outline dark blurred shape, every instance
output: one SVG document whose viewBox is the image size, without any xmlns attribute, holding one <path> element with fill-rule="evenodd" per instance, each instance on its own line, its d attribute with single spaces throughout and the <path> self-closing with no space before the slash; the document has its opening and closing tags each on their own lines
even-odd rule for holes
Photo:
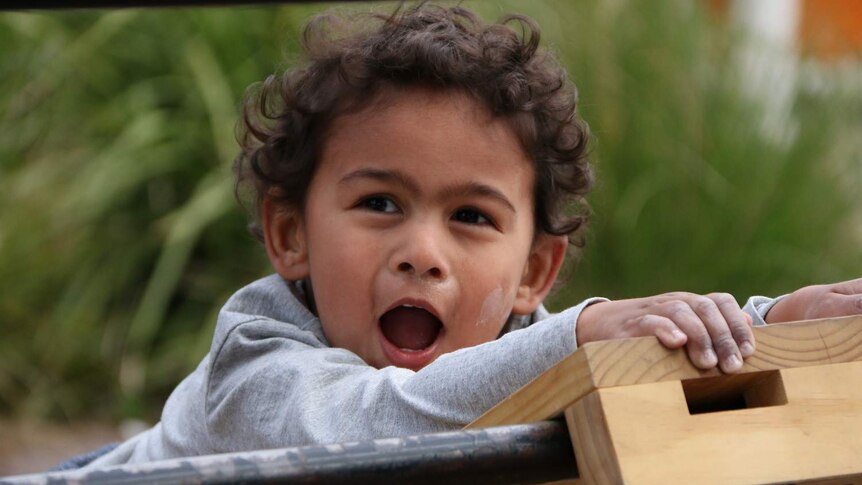
<svg viewBox="0 0 862 485">
<path fill-rule="evenodd" d="M 482 484 L 541 483 L 578 477 L 574 455 L 566 425 L 558 420 L 538 423 L 324 445 L 197 457 L 91 471 L 21 477 L 22 484 L 50 477 L 50 483 L 113 483 L 136 484 L 198 483 L 202 484 L 225 483 L 261 484 L 266 483 L 348 484 L 402 483 L 421 484 L 460 483 Z M 14 479 L 5 483 L 19 483 Z"/>
<path fill-rule="evenodd" d="M 152 8 L 175 7 L 207 7 L 235 5 L 244 7 L 269 4 L 286 4 L 321 3 L 327 0 L 256 0 L 249 2 L 234 0 L 139 0 L 135 1 L 129 0 L 88 0 L 74 1 L 52 0 L 33 0 L 29 1 L 11 1 L 3 2 L 0 10 L 58 10 L 79 9 L 138 8 L 148 7 Z M 341 0 L 345 1 L 357 1 L 355 0 Z"/>
</svg>

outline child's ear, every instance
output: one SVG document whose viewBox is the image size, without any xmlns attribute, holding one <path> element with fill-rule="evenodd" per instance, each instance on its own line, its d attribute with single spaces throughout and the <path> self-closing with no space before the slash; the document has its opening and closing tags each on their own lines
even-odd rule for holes
<svg viewBox="0 0 862 485">
<path fill-rule="evenodd" d="M 568 242 L 568 238 L 564 236 L 557 236 L 546 234 L 540 234 L 534 242 L 517 292 L 512 312 L 519 315 L 528 315 L 535 311 L 551 290 L 564 261 Z"/>
<path fill-rule="evenodd" d="M 264 241 L 268 257 L 274 269 L 285 279 L 294 281 L 304 279 L 309 276 L 309 269 L 307 245 L 301 211 L 281 204 L 269 197 L 265 197 L 261 207 L 261 222 L 264 234 Z"/>
</svg>

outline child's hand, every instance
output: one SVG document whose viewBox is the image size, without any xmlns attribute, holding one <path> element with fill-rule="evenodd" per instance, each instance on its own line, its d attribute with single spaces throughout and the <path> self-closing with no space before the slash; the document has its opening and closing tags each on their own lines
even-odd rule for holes
<svg viewBox="0 0 862 485">
<path fill-rule="evenodd" d="M 699 368 L 708 369 L 719 365 L 723 372 L 734 372 L 742 368 L 742 359 L 754 353 L 754 338 L 751 328 L 751 318 L 741 310 L 737 302 L 730 294 L 714 293 L 705 296 L 681 292 L 674 292 L 646 298 L 601 302 L 586 307 L 579 317 L 577 327 L 577 338 L 579 345 L 592 341 L 626 337 L 655 336 L 668 348 L 686 347 L 690 359 Z"/>
<path fill-rule="evenodd" d="M 799 289 L 778 302 L 766 315 L 766 322 L 771 323 L 854 315 L 862 314 L 862 278 L 833 284 L 808 286 Z"/>
</svg>

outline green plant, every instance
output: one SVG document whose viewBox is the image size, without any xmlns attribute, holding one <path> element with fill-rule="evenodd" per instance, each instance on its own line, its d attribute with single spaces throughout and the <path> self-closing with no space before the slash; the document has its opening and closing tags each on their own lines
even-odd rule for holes
<svg viewBox="0 0 862 485">
<path fill-rule="evenodd" d="M 677 290 L 700 292 L 728 291 L 742 301 L 751 294 L 778 295 L 809 284 L 859 277 L 862 273 L 858 193 L 862 177 L 862 142 L 857 135 L 862 121 L 862 67 L 857 61 L 844 74 L 814 61 L 803 61 L 790 116 L 779 127 L 793 132 L 779 143 L 764 130 L 765 103 L 746 94 L 745 84 L 753 81 L 740 62 L 743 34 L 717 21 L 710 13 L 687 2 L 588 2 L 571 9 L 558 2 L 540 20 L 580 89 L 582 111 L 595 134 L 594 155 L 599 183 L 591 199 L 594 214 L 582 263 L 574 271 L 569 286 L 554 299 L 557 307 L 596 294 L 618 299 Z M 807 76 L 818 75 L 826 89 L 815 89 Z"/>
<path fill-rule="evenodd" d="M 0 303 L 4 337 L 0 343 L 0 410 L 43 416 L 73 416 L 116 408 L 118 396 L 124 396 L 121 413 L 135 414 L 156 409 L 159 400 L 206 352 L 216 309 L 237 286 L 266 271 L 261 251 L 244 230 L 244 216 L 233 201 L 230 166 L 236 151 L 233 132 L 239 98 L 247 85 L 277 68 L 282 37 L 295 39 L 308 8 L 285 10 L 260 9 L 25 13 L 4 14 L 0 19 L 3 38 L 2 124 L 0 170 L 0 281 L 3 287 Z"/>
</svg>

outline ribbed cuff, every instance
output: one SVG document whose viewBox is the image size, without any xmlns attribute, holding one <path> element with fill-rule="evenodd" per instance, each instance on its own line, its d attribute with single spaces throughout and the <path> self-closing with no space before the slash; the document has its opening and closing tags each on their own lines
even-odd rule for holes
<svg viewBox="0 0 862 485">
<path fill-rule="evenodd" d="M 765 320 L 767 314 L 775 304 L 789 295 L 783 295 L 775 298 L 771 298 L 762 296 L 754 296 L 750 297 L 742 309 L 752 317 L 754 326 L 763 326 L 768 324 Z"/>
</svg>

